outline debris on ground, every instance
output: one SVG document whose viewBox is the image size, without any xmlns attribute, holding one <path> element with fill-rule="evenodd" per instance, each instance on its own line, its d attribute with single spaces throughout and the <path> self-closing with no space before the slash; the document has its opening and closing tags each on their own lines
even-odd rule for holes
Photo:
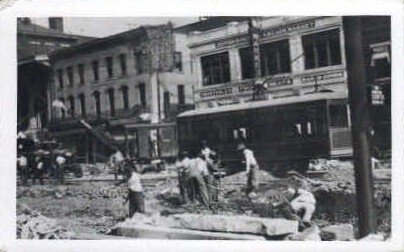
<svg viewBox="0 0 404 252">
<path fill-rule="evenodd" d="M 24 239 L 71 239 L 74 237 L 74 233 L 62 227 L 58 226 L 55 220 L 46 217 L 35 211 L 31 211 L 29 207 L 25 206 L 19 208 L 23 209 L 23 213 L 17 215 L 17 238 Z"/>
</svg>

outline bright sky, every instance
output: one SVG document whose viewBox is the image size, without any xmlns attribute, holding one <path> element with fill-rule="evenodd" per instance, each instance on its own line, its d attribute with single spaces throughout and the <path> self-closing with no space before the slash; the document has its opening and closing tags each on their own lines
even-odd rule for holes
<svg viewBox="0 0 404 252">
<path fill-rule="evenodd" d="M 175 27 L 199 20 L 198 17 L 86 17 L 82 18 L 78 17 L 64 17 L 64 31 L 67 33 L 79 35 L 98 37 L 103 37 L 107 36 L 135 28 L 141 25 L 153 25 L 166 23 L 171 20 Z M 48 18 L 30 18 L 34 23 L 48 27 Z"/>
</svg>

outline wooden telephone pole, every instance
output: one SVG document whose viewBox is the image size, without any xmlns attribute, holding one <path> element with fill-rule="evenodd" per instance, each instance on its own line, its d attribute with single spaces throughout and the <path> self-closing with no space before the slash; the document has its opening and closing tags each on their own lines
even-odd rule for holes
<svg viewBox="0 0 404 252">
<path fill-rule="evenodd" d="M 369 106 L 367 96 L 367 90 L 365 70 L 365 65 L 363 49 L 363 41 L 361 17 L 357 16 L 347 16 L 343 18 L 343 27 L 345 38 L 346 55 L 348 79 L 349 103 L 351 108 L 352 126 L 352 134 L 354 157 L 355 180 L 356 184 L 357 202 L 357 209 L 359 220 L 359 237 L 364 237 L 370 233 L 374 233 L 376 229 L 375 215 L 373 201 L 373 177 L 370 159 L 369 136 L 368 132 L 369 128 Z"/>
</svg>

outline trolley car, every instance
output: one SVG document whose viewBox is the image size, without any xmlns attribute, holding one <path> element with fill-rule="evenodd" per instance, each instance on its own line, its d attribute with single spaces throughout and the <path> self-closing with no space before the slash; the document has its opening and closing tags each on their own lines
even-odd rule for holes
<svg viewBox="0 0 404 252">
<path fill-rule="evenodd" d="M 321 158 L 350 157 L 353 153 L 351 138 L 349 108 L 347 104 L 347 95 L 340 93 L 315 93 L 269 100 L 248 102 L 218 107 L 187 111 L 177 116 L 179 151 L 185 150 L 195 154 L 200 150 L 200 144 L 202 140 L 206 140 L 209 146 L 216 151 L 229 173 L 242 170 L 240 155 L 236 150 L 238 141 L 244 141 L 247 147 L 253 150 L 261 168 L 275 172 L 282 172 L 292 169 L 303 171 L 307 169 L 310 159 Z"/>
</svg>

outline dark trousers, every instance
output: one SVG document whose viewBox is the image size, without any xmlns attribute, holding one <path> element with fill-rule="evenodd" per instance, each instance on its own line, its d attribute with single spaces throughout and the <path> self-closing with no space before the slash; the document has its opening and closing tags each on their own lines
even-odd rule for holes
<svg viewBox="0 0 404 252">
<path fill-rule="evenodd" d="M 198 194 L 200 197 L 203 205 L 207 207 L 207 209 L 210 205 L 210 199 L 208 189 L 205 182 L 203 177 L 202 176 L 192 176 L 190 179 L 190 184 L 193 189 L 194 194 Z"/>
<path fill-rule="evenodd" d="M 41 169 L 34 169 L 33 172 L 32 183 L 34 184 L 36 183 L 36 179 L 39 179 L 41 185 L 43 185 L 43 175 L 44 171 Z"/>
<path fill-rule="evenodd" d="M 22 166 L 19 168 L 20 172 L 20 177 L 23 185 L 27 185 L 28 184 L 29 172 L 29 168 L 26 166 Z"/>
<path fill-rule="evenodd" d="M 143 192 L 137 192 L 129 191 L 129 217 L 131 217 L 137 212 L 141 213 L 145 213 L 145 204 L 144 199 Z"/>
<path fill-rule="evenodd" d="M 250 168 L 248 175 L 247 184 L 247 188 L 246 193 L 248 194 L 252 192 L 257 193 L 258 191 L 258 175 L 259 167 L 256 165 L 252 165 Z"/>
<path fill-rule="evenodd" d="M 190 203 L 189 190 L 188 177 L 186 173 L 184 172 L 179 172 L 178 176 L 179 182 L 180 192 L 182 203 L 186 204 Z"/>
<path fill-rule="evenodd" d="M 57 165 L 57 178 L 59 183 L 64 183 L 65 169 L 65 165 Z"/>
</svg>

